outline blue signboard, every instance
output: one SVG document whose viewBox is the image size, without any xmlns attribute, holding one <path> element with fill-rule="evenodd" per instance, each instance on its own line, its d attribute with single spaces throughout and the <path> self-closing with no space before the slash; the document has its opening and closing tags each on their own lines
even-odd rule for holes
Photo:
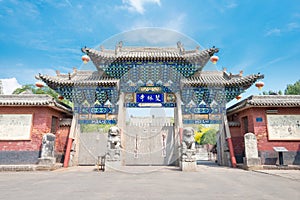
<svg viewBox="0 0 300 200">
<path fill-rule="evenodd" d="M 262 117 L 257 117 L 256 120 L 256 122 L 263 122 L 263 121 Z"/>
<path fill-rule="evenodd" d="M 152 107 L 150 102 L 149 104 L 148 102 L 148 105 L 143 105 L 141 106 L 142 103 L 125 103 L 125 107 L 131 108 L 146 107 Z M 176 107 L 176 103 L 172 103 L 166 102 L 168 103 L 161 103 L 161 107 L 169 108 L 173 108 Z"/>
<path fill-rule="evenodd" d="M 226 108 L 220 107 L 193 107 L 189 108 L 189 107 L 182 106 L 183 113 L 186 114 L 217 114 L 224 113 L 226 110 Z"/>
<path fill-rule="evenodd" d="M 105 107 L 74 107 L 74 111 L 75 113 L 84 114 L 105 114 L 109 113 L 111 114 L 115 114 L 117 113 L 117 109 L 114 107 L 109 107 L 111 108 Z"/>
<path fill-rule="evenodd" d="M 197 120 L 189 119 L 184 119 L 183 122 L 183 124 L 221 124 L 222 122 L 222 120 L 218 120 L 202 119 Z"/>
<path fill-rule="evenodd" d="M 161 93 L 137 93 L 136 96 L 136 102 L 141 103 L 162 103 L 164 101 L 163 94 Z"/>
<path fill-rule="evenodd" d="M 117 124 L 117 120 L 111 119 L 113 120 L 109 120 L 95 119 L 86 119 L 82 120 L 78 120 L 78 123 L 81 124 Z"/>
</svg>

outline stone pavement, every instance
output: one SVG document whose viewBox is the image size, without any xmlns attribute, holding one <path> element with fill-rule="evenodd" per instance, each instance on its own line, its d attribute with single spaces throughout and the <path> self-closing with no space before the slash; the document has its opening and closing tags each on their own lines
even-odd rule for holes
<svg viewBox="0 0 300 200">
<path fill-rule="evenodd" d="M 296 180 L 300 182 L 300 170 L 255 170 L 255 172 L 256 172 L 272 175 L 286 178 Z"/>
<path fill-rule="evenodd" d="M 260 172 L 248 171 L 218 166 L 210 162 L 200 162 L 197 168 L 198 172 L 181 172 L 177 167 L 160 167 L 156 166 L 148 167 L 132 167 L 124 168 L 122 172 L 101 172 L 95 171 L 95 167 L 80 167 L 62 168 L 58 170 L 52 171 L 14 172 L 0 172 L 0 199 L 12 199 L 32 200 L 37 199 L 50 200 L 70 199 L 74 200 L 78 199 L 82 199 L 86 200 L 91 199 L 116 199 L 120 200 L 149 199 L 170 199 L 174 200 L 179 199 L 241 199 L 245 200 L 262 199 L 279 199 L 300 200 L 300 180 L 281 176 L 276 176 Z"/>
</svg>

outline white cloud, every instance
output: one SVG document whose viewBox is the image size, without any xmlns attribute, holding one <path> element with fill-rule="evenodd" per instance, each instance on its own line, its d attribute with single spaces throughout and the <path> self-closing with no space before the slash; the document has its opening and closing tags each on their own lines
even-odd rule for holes
<svg viewBox="0 0 300 200">
<path fill-rule="evenodd" d="M 221 13 L 224 13 L 228 11 L 229 10 L 234 9 L 238 7 L 238 5 L 234 0 L 228 1 L 230 0 L 219 1 L 221 0 L 210 0 L 212 1 L 208 1 L 210 6 L 215 10 Z"/>
<path fill-rule="evenodd" d="M 237 7 L 239 5 L 234 2 L 230 2 L 232 3 L 227 4 L 225 7 L 229 9 L 232 9 Z"/>
<path fill-rule="evenodd" d="M 3 89 L 3 93 L 6 94 L 12 94 L 13 91 L 18 88 L 22 86 L 20 85 L 15 77 L 11 78 L 5 79 L 0 79 L 2 81 Z"/>
<path fill-rule="evenodd" d="M 122 0 L 123 4 L 124 4 L 122 8 L 124 8 L 131 12 L 137 12 L 141 14 L 144 14 L 145 10 L 144 6 L 146 5 L 144 4 L 158 4 L 156 5 L 160 6 L 160 0 Z"/>
<path fill-rule="evenodd" d="M 177 31 L 172 30 L 170 29 L 155 27 L 150 27 L 148 28 L 141 28 L 129 31 L 126 31 L 117 35 L 116 35 L 103 43 L 102 44 L 106 48 L 114 48 L 114 45 L 120 41 L 123 41 L 123 45 L 126 46 L 142 46 L 163 47 L 176 47 L 177 41 L 181 41 L 186 49 L 193 49 L 197 46 L 200 45 L 192 39 L 185 35 Z"/>
<path fill-rule="evenodd" d="M 277 35 L 277 36 L 281 34 L 282 30 L 278 28 L 272 28 L 274 29 L 270 29 L 270 30 L 266 32 L 265 36 Z"/>
<path fill-rule="evenodd" d="M 287 24 L 287 29 L 288 31 L 292 31 L 296 29 L 299 29 L 300 27 L 300 25 L 299 24 L 295 22 L 292 22 Z"/>
<path fill-rule="evenodd" d="M 271 66 L 279 62 L 281 62 L 285 60 L 286 60 L 292 56 L 290 55 L 288 56 L 283 56 L 275 58 L 274 59 L 269 61 L 264 65 L 258 68 L 259 69 L 265 68 L 269 66 Z"/>
<path fill-rule="evenodd" d="M 300 13 L 294 13 L 292 16 L 295 18 L 300 18 Z"/>
<path fill-rule="evenodd" d="M 122 27 L 120 28 L 126 31 L 126 30 L 130 30 L 148 27 L 163 27 L 172 30 L 180 31 L 179 32 L 183 30 L 185 25 L 186 25 L 186 13 L 179 13 L 175 16 L 174 15 L 168 16 L 166 16 L 166 18 L 154 23 L 152 20 L 144 19 L 146 18 L 138 19 L 137 19 L 129 24 L 131 25 L 126 24 L 125 26 L 123 23 L 123 29 Z"/>
<path fill-rule="evenodd" d="M 300 25 L 298 23 L 294 22 L 292 22 L 285 24 L 283 27 L 279 28 L 273 28 L 267 31 L 265 35 L 266 36 L 272 36 L 270 35 L 280 36 L 282 34 L 290 32 L 297 31 L 300 29 Z"/>
<path fill-rule="evenodd" d="M 185 23 L 186 15 L 185 13 L 183 13 L 179 14 L 176 18 L 172 18 L 174 19 L 168 21 L 165 26 L 166 27 L 170 29 L 177 30 L 177 31 L 181 31 Z"/>
<path fill-rule="evenodd" d="M 69 0 L 65 0 L 66 3 L 71 7 L 73 7 Z"/>
</svg>

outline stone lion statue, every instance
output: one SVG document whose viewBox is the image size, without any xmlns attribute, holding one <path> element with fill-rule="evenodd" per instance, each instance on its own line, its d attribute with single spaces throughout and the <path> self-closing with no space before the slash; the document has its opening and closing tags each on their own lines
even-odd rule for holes
<svg viewBox="0 0 300 200">
<path fill-rule="evenodd" d="M 120 148 L 121 144 L 120 133 L 120 129 L 116 126 L 114 126 L 110 128 L 108 132 L 108 136 L 107 151 L 106 159 L 111 160 L 118 160 L 120 156 Z"/>
<path fill-rule="evenodd" d="M 182 161 L 190 162 L 195 161 L 195 156 L 196 152 L 195 147 L 195 141 L 194 137 L 195 133 L 194 134 L 194 129 L 190 127 L 188 127 L 183 129 L 182 147 Z"/>
<path fill-rule="evenodd" d="M 194 137 L 195 133 L 194 134 L 194 129 L 190 127 L 188 127 L 183 129 L 183 134 L 182 145 L 184 149 L 195 149 L 195 141 Z"/>
<path fill-rule="evenodd" d="M 120 146 L 120 129 L 116 126 L 114 126 L 110 128 L 108 132 L 108 148 L 111 149 L 118 149 Z"/>
</svg>

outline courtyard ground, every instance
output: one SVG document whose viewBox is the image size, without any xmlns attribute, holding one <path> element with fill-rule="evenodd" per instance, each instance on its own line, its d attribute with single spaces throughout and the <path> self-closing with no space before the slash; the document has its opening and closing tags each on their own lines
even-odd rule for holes
<svg viewBox="0 0 300 200">
<path fill-rule="evenodd" d="M 198 164 L 198 172 L 181 172 L 177 167 L 132 167 L 122 168 L 123 172 L 101 172 L 95 171 L 95 167 L 78 167 L 64 168 L 54 171 L 12 172 L 0 172 L 0 199 L 7 199 L 11 200 L 16 199 L 28 200 L 41 199 L 46 200 L 50 199 L 55 200 L 97 199 L 101 200 L 108 199 L 128 200 L 141 199 L 204 199 L 279 199 L 300 200 L 300 170 L 275 170 L 247 171 L 218 166 L 212 163 L 207 162 Z"/>
</svg>

